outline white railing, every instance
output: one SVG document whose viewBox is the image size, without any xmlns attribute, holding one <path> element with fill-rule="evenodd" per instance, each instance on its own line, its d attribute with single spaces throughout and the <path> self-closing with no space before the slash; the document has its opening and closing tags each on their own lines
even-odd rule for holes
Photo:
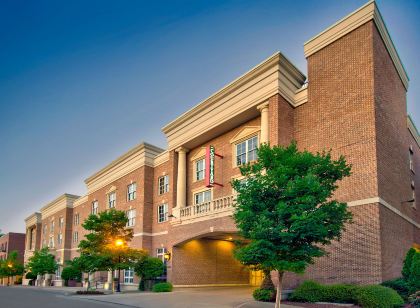
<svg viewBox="0 0 420 308">
<path fill-rule="evenodd" d="M 220 198 L 214 199 L 210 201 L 195 205 L 193 205 L 181 208 L 179 210 L 180 219 L 186 219 L 198 217 L 215 214 L 224 212 L 228 211 L 232 211 L 235 205 L 236 195 L 231 195 L 229 196 L 225 196 Z"/>
</svg>

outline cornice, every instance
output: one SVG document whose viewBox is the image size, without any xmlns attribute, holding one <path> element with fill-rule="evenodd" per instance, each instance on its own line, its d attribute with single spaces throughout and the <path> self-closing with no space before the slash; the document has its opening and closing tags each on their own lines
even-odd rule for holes
<svg viewBox="0 0 420 308">
<path fill-rule="evenodd" d="M 374 0 L 367 2 L 366 4 L 337 22 L 319 34 L 304 43 L 304 49 L 305 57 L 308 57 L 359 27 L 364 24 L 372 20 L 373 20 L 378 30 L 390 56 L 402 82 L 406 90 L 408 89 L 408 85 L 409 79 L 401 60 L 394 45 L 386 26 L 381 14 Z"/>
<path fill-rule="evenodd" d="M 73 206 L 74 201 L 81 197 L 79 196 L 65 193 L 43 207 L 41 209 L 42 220 L 57 212 L 65 208 L 72 208 Z"/>
<path fill-rule="evenodd" d="M 85 180 L 88 190 L 88 194 L 93 192 L 141 167 L 146 166 L 154 167 L 154 161 L 157 155 L 161 154 L 165 150 L 147 143 L 141 143 L 106 166 Z"/>
<path fill-rule="evenodd" d="M 80 205 L 87 202 L 88 200 L 88 195 L 84 195 L 73 202 L 73 208 L 75 208 Z"/>
<path fill-rule="evenodd" d="M 41 223 L 42 218 L 41 213 L 37 212 L 35 212 L 26 218 L 25 221 L 26 227 L 29 227 L 35 225 L 39 223 Z"/>
<path fill-rule="evenodd" d="M 276 94 L 281 94 L 293 107 L 297 106 L 295 99 L 295 92 L 302 87 L 306 78 L 282 53 L 278 52 L 273 55 L 217 92 L 177 118 L 162 128 L 168 140 L 168 149 L 171 150 L 183 145 L 188 140 L 195 138 L 204 133 L 228 121 L 246 111 L 252 109 L 256 111 L 256 107 L 260 104 L 265 102 L 271 97 Z"/>
<path fill-rule="evenodd" d="M 420 147 L 420 138 L 419 133 L 413 121 L 412 120 L 412 119 L 408 114 L 407 119 L 407 123 L 408 129 L 411 134 L 415 140 L 418 146 Z"/>
<path fill-rule="evenodd" d="M 156 167 L 168 161 L 169 161 L 169 153 L 167 150 L 163 152 L 155 157 L 153 166 Z"/>
</svg>

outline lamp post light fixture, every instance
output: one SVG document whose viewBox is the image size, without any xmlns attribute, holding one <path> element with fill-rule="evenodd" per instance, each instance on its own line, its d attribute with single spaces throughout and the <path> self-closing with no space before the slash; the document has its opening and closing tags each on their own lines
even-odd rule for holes
<svg viewBox="0 0 420 308">
<path fill-rule="evenodd" d="M 13 268 L 13 264 L 12 263 L 8 263 L 7 265 L 10 270 Z M 10 274 L 9 272 L 7 285 L 10 286 Z"/>
<path fill-rule="evenodd" d="M 118 239 L 115 241 L 115 245 L 118 250 L 124 246 L 124 241 L 122 239 Z M 120 283 L 120 266 L 118 266 L 118 277 L 117 288 L 116 292 L 121 292 Z M 118 263 L 122 262 L 121 261 L 121 255 L 119 251 L 118 256 Z"/>
<path fill-rule="evenodd" d="M 169 261 L 171 258 L 171 253 L 170 252 L 166 252 L 164 255 L 164 259 L 165 261 Z"/>
</svg>

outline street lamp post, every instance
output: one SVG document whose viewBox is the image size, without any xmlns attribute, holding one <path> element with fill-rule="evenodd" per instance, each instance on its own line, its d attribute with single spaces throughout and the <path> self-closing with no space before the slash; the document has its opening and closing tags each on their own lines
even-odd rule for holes
<svg viewBox="0 0 420 308">
<path fill-rule="evenodd" d="M 8 275 L 8 280 L 7 285 L 10 286 L 10 271 Z M 7 265 L 10 270 L 14 267 L 13 266 L 11 263 L 7 263 L 9 264 Z"/>
<path fill-rule="evenodd" d="M 120 269 L 121 255 L 119 251 L 118 254 L 118 277 L 117 288 L 116 292 L 121 292 L 120 285 Z M 115 242 L 115 247 L 116 245 L 117 249 L 120 249 L 124 244 L 123 240 L 119 239 L 118 238 Z"/>
</svg>

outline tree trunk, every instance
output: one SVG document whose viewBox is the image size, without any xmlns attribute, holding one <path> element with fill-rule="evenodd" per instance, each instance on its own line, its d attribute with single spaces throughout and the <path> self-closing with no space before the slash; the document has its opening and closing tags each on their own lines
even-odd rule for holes
<svg viewBox="0 0 420 308">
<path fill-rule="evenodd" d="M 277 271 L 278 277 L 277 290 L 276 295 L 276 299 L 275 308 L 280 308 L 281 297 L 282 285 L 282 281 L 284 272 L 282 271 Z"/>
</svg>

